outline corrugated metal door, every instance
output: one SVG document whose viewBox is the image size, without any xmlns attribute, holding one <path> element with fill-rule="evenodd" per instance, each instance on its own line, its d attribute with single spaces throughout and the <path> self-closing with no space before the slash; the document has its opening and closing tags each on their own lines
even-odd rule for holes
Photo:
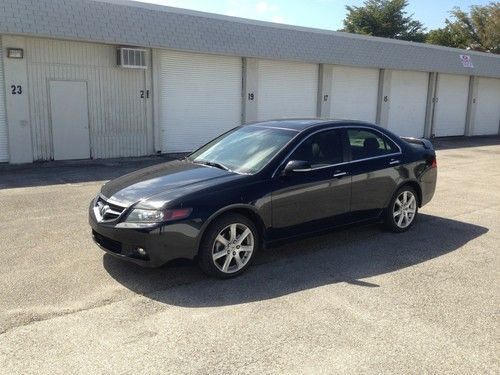
<svg viewBox="0 0 500 375">
<path fill-rule="evenodd" d="M 393 71 L 392 73 L 389 106 L 388 129 L 401 136 L 423 137 L 424 132 L 428 86 L 428 81 L 429 77 L 428 73 L 404 71 Z"/>
<path fill-rule="evenodd" d="M 0 37 L 0 162 L 7 162 L 9 159 L 8 144 L 7 123 L 6 119 L 5 98 L 4 82 L 3 63 L 3 56 L 2 54 L 3 50 L 1 36 Z"/>
<path fill-rule="evenodd" d="M 315 64 L 289 62 L 266 60 L 259 60 L 258 67 L 258 91 L 257 93 L 258 119 L 263 120 L 283 118 L 302 117 L 316 117 L 317 109 L 318 78 L 319 70 L 319 66 Z"/>
<path fill-rule="evenodd" d="M 148 79 L 151 69 L 130 69 L 118 67 L 116 63 L 116 46 L 109 45 L 36 38 L 26 38 L 26 55 L 29 86 L 26 91 L 30 99 L 30 118 L 34 156 L 35 160 L 49 160 L 54 158 L 50 111 L 48 82 L 53 80 L 80 81 L 87 82 L 91 153 L 92 158 L 108 158 L 147 155 L 153 153 L 153 130 L 148 102 L 152 100 L 149 90 Z"/>
<path fill-rule="evenodd" d="M 479 77 L 478 80 L 478 88 L 473 135 L 488 135 L 497 134 L 499 130 L 500 114 L 500 79 Z"/>
<path fill-rule="evenodd" d="M 333 78 L 332 87 L 330 95 L 330 109 L 331 117 L 337 119 L 348 119 L 375 122 L 377 111 L 377 103 L 379 76 L 379 69 L 354 68 L 353 67 L 333 66 Z"/>
<path fill-rule="evenodd" d="M 434 132 L 435 136 L 453 136 L 464 135 L 465 131 L 466 115 L 468 98 L 469 82 L 469 77 L 465 76 L 444 74 L 439 74 L 437 86 L 437 102 L 435 106 L 434 119 Z"/>
<path fill-rule="evenodd" d="M 237 126 L 241 123 L 242 62 L 242 58 L 202 54 L 186 53 L 170 51 L 160 51 L 160 96 L 159 100 L 160 120 L 160 127 L 162 135 L 162 152 L 181 152 L 192 151 L 230 128 Z"/>
</svg>

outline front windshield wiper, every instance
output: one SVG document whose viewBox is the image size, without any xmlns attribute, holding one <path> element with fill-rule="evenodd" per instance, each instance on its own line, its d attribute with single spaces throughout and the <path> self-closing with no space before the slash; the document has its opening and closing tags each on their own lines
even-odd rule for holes
<svg viewBox="0 0 500 375">
<path fill-rule="evenodd" d="M 230 172 L 234 172 L 231 169 L 222 164 L 221 163 L 204 160 L 196 160 L 193 162 L 209 166 L 214 167 L 225 170 Z"/>
</svg>

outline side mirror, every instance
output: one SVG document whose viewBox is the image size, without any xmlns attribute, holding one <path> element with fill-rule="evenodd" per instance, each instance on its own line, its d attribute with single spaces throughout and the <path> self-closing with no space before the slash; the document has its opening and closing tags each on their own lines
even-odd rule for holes
<svg viewBox="0 0 500 375">
<path fill-rule="evenodd" d="M 296 173 L 307 172 L 311 170 L 311 166 L 308 161 L 298 160 L 292 160 L 288 162 L 283 171 L 283 176 L 290 175 Z"/>
</svg>

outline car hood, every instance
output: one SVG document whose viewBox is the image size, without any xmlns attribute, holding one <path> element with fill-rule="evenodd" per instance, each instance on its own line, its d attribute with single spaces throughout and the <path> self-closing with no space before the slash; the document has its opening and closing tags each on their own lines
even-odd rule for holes
<svg viewBox="0 0 500 375">
<path fill-rule="evenodd" d="M 216 168 L 203 165 L 195 164 L 186 160 L 176 160 L 139 170 L 110 181 L 102 187 L 101 192 L 103 196 L 121 205 L 128 206 L 140 202 L 139 206 L 159 208 L 170 201 L 190 192 L 207 188 L 220 183 L 243 177 L 242 175 Z"/>
</svg>

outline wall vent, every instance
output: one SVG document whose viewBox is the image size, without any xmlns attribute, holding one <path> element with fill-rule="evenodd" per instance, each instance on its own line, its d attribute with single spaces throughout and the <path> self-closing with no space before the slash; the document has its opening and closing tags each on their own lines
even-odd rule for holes
<svg viewBox="0 0 500 375">
<path fill-rule="evenodd" d="M 130 68 L 147 69 L 146 54 L 146 49 L 130 48 L 117 48 L 117 65 L 124 68 Z"/>
</svg>

